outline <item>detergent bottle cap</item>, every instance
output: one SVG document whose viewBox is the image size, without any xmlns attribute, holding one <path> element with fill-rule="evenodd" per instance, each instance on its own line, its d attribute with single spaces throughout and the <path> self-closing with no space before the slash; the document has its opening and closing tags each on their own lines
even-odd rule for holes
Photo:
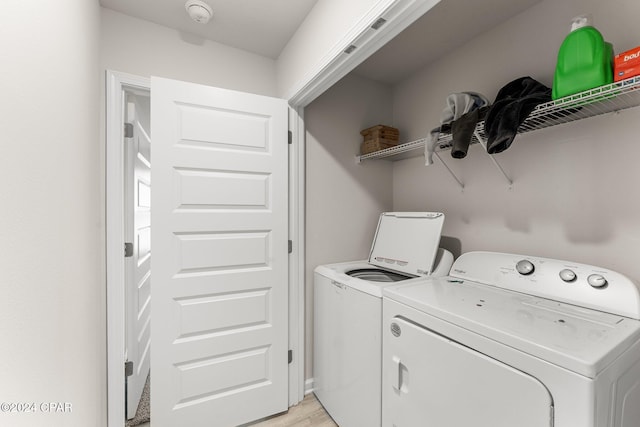
<svg viewBox="0 0 640 427">
<path fill-rule="evenodd" d="M 574 17 L 571 22 L 571 31 L 574 31 L 580 28 L 582 28 L 588 26 L 593 26 L 593 20 L 591 15 L 589 14 L 585 14 Z"/>
</svg>

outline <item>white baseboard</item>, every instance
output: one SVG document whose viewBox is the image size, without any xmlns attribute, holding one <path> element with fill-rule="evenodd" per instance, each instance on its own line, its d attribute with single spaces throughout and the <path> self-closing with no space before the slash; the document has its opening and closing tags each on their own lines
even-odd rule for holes
<svg viewBox="0 0 640 427">
<path fill-rule="evenodd" d="M 306 395 L 313 392 L 314 386 L 314 379 L 312 378 L 310 378 L 305 380 L 305 389 L 304 394 Z"/>
</svg>

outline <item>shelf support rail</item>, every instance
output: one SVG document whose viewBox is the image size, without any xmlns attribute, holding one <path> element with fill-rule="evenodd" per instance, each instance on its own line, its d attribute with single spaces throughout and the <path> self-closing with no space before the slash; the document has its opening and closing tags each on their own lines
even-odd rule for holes
<svg viewBox="0 0 640 427">
<path fill-rule="evenodd" d="M 487 153 L 487 154 L 493 163 L 495 167 L 499 170 L 505 179 L 508 183 L 510 188 L 513 184 L 513 180 L 509 177 L 501 166 L 494 157 L 494 156 Z M 484 149 L 485 153 L 487 152 L 487 140 L 483 138 L 480 134 L 477 129 L 473 132 L 475 136 L 481 145 Z"/>
<path fill-rule="evenodd" d="M 439 155 L 437 151 L 433 151 L 435 155 L 444 166 L 449 173 L 451 175 L 461 188 L 463 191 L 464 189 L 464 185 L 463 183 L 455 174 Z"/>
</svg>

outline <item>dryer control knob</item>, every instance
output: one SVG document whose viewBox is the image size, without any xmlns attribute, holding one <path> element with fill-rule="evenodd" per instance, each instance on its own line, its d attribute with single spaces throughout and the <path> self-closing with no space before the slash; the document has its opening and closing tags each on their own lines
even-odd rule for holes
<svg viewBox="0 0 640 427">
<path fill-rule="evenodd" d="M 564 269 L 560 271 L 559 275 L 561 279 L 565 282 L 572 282 L 576 280 L 576 276 L 575 272 L 569 269 Z"/>
<path fill-rule="evenodd" d="M 607 281 L 602 275 L 598 274 L 592 274 L 588 276 L 587 280 L 588 284 L 595 288 L 601 288 L 607 285 Z"/>
<path fill-rule="evenodd" d="M 516 265 L 516 270 L 522 275 L 529 275 L 533 273 L 535 269 L 533 263 L 528 260 L 520 260 Z"/>
</svg>

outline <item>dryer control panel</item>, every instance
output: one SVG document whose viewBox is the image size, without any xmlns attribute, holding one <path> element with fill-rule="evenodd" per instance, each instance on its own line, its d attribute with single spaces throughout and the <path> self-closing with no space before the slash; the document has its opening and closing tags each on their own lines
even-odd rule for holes
<svg viewBox="0 0 640 427">
<path fill-rule="evenodd" d="M 470 252 L 462 255 L 456 260 L 451 269 L 450 276 L 570 304 L 615 314 L 640 320 L 640 291 L 636 283 L 620 273 L 600 267 L 566 261 L 523 255 L 488 252 Z"/>
</svg>

